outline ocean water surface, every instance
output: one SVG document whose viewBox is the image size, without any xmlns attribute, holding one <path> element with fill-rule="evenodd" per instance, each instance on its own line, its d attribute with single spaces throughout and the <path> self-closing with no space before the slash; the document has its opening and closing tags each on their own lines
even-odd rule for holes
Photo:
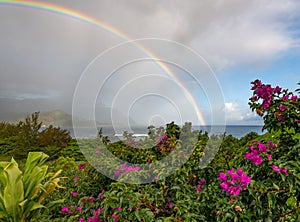
<svg viewBox="0 0 300 222">
<path fill-rule="evenodd" d="M 221 134 L 225 129 L 226 135 L 231 135 L 237 138 L 240 138 L 245 135 L 251 132 L 255 132 L 259 134 L 263 134 L 266 131 L 262 132 L 262 126 L 256 125 L 228 125 L 226 126 L 193 126 L 192 129 L 195 130 L 202 130 L 203 132 L 207 131 L 210 135 L 211 133 L 209 132 L 214 132 L 214 134 Z M 134 128 L 130 130 L 126 130 L 125 128 L 115 128 L 111 126 L 97 126 L 98 129 L 102 128 L 103 134 L 105 136 L 113 137 L 116 134 L 123 134 L 124 131 L 130 132 L 136 134 L 146 134 L 149 132 L 148 131 L 147 127 L 142 127 Z M 72 137 L 81 138 L 95 138 L 97 135 L 95 128 L 87 127 L 81 127 L 76 130 L 76 136 L 74 130 L 72 127 L 66 127 L 63 129 L 67 129 L 70 133 Z"/>
</svg>

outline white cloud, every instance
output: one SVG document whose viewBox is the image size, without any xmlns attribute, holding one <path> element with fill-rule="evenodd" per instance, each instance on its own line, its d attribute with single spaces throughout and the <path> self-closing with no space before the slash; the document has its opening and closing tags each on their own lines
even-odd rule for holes
<svg viewBox="0 0 300 222">
<path fill-rule="evenodd" d="M 299 12 L 299 2 L 293 1 L 287 1 L 284 3 L 281 1 L 274 1 L 266 3 L 265 1 L 250 1 L 251 3 L 236 6 L 240 9 L 233 12 L 226 10 L 230 3 L 223 1 L 224 12 L 220 12 L 219 16 L 216 12 L 214 17 L 196 33 L 191 40 L 191 45 L 197 49 L 209 62 L 215 69 L 220 69 L 239 64 L 253 64 L 258 65 L 272 60 L 280 56 L 282 52 L 299 45 L 299 41 L 289 29 L 295 20 L 297 9 Z"/>
<path fill-rule="evenodd" d="M 249 124 L 249 123 L 254 125 L 256 124 L 260 125 L 263 123 L 262 122 L 261 118 L 250 110 L 249 107 L 242 105 L 237 102 L 226 102 L 225 105 L 224 109 L 226 118 L 226 122 L 228 125 L 235 124 L 239 125 Z"/>
<path fill-rule="evenodd" d="M 193 48 L 207 60 L 211 66 L 218 70 L 226 68 L 238 64 L 253 64 L 257 65 L 271 61 L 275 58 L 279 57 L 281 53 L 291 48 L 299 46 L 299 40 L 290 29 L 299 18 L 300 2 L 296 0 L 288 0 L 284 1 L 278 0 L 273 1 L 261 0 L 246 1 L 248 0 L 205 1 L 191 0 L 189 1 L 152 1 L 151 4 L 147 2 L 133 1 L 115 1 L 96 3 L 99 7 L 92 9 L 94 16 L 104 22 L 111 25 L 125 33 L 132 38 L 142 38 L 153 37 L 171 39 L 187 45 Z M 90 11 L 93 4 L 90 4 Z"/>
</svg>

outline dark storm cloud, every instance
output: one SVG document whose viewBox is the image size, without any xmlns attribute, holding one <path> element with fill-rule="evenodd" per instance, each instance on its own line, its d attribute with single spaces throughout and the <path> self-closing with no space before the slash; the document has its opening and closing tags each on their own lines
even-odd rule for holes
<svg viewBox="0 0 300 222">
<path fill-rule="evenodd" d="M 217 70 L 225 69 L 238 64 L 258 64 L 267 62 L 279 56 L 283 52 L 299 45 L 299 40 L 289 28 L 299 16 L 299 1 L 241 1 L 237 0 L 223 1 L 137 1 L 118 1 L 98 0 L 88 2 L 79 0 L 68 1 L 62 0 L 56 0 L 49 3 L 78 11 L 109 25 L 133 38 L 143 38 L 154 37 L 174 40 L 187 45 L 195 50 L 208 61 L 211 66 Z M 0 50 L 0 116 L 10 112 L 23 110 L 27 112 L 60 108 L 71 111 L 74 91 L 82 73 L 91 60 L 100 53 L 126 40 L 119 36 L 94 25 L 72 18 L 47 11 L 29 8 L 0 5 L 0 29 L 1 33 Z M 115 87 L 131 75 L 125 73 L 124 78 L 115 82 Z M 98 75 L 108 75 L 100 70 Z M 126 56 L 128 52 L 122 52 L 122 56 Z M 179 99 L 186 99 L 178 94 Z M 239 110 L 237 105 L 233 107 Z"/>
</svg>

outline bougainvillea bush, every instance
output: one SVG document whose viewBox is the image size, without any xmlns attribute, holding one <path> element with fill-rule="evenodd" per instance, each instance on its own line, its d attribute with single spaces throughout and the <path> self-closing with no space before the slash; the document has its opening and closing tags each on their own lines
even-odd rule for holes
<svg viewBox="0 0 300 222">
<path fill-rule="evenodd" d="M 79 162 L 75 168 L 73 164 L 65 164 L 65 158 L 53 164 L 66 167 L 62 175 L 66 177 L 62 183 L 65 188 L 52 193 L 49 200 L 64 199 L 64 203 L 49 211 L 45 210 L 38 221 L 86 221 L 90 222 L 109 221 L 258 221 L 300 221 L 300 134 L 300 100 L 297 94 L 276 86 L 264 84 L 259 80 L 254 80 L 252 84 L 253 95 L 250 99 L 249 104 L 251 109 L 264 119 L 266 133 L 262 135 L 250 133 L 239 139 L 229 135 L 209 135 L 200 131 L 192 131 L 190 123 L 185 124 L 181 129 L 174 123 L 168 124 L 165 129 L 149 127 L 149 137 L 144 140 L 136 141 L 129 135 L 126 141 L 121 141 L 110 143 L 105 137 L 105 146 L 99 145 L 100 138 L 93 140 L 81 141 L 84 151 L 91 156 L 90 160 L 99 159 L 99 165 L 103 160 L 100 155 L 107 150 L 117 157 L 128 162 L 112 166 L 114 176 L 118 181 L 108 178 L 97 171 L 91 164 L 86 161 Z M 176 166 L 179 157 L 187 161 L 174 173 L 165 178 L 160 176 L 164 172 L 154 172 L 155 181 L 142 184 L 147 178 L 140 176 L 136 184 L 122 182 L 134 175 L 143 175 L 143 168 L 138 164 L 152 164 L 173 152 L 178 152 L 178 157 L 169 160 Z M 188 159 L 182 149 L 191 149 L 189 144 L 193 144 L 192 154 Z M 215 156 L 210 156 L 210 152 L 215 149 L 218 144 L 218 151 Z M 208 141 L 213 137 L 216 142 L 222 140 L 221 144 Z M 207 167 L 198 167 L 203 165 L 203 161 L 207 161 Z M 129 163 L 136 164 L 132 167 Z"/>
</svg>

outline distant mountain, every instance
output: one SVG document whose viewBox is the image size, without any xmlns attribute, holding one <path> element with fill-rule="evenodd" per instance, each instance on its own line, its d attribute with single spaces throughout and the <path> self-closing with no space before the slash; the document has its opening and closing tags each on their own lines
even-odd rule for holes
<svg viewBox="0 0 300 222">
<path fill-rule="evenodd" d="M 64 127 L 72 127 L 73 125 L 72 115 L 60 109 L 48 111 L 42 111 L 39 115 L 39 119 L 43 125 L 48 126 L 50 125 Z M 114 109 L 114 121 L 112 121 L 111 115 L 112 109 L 105 107 L 97 107 L 96 110 L 96 126 L 119 125 L 123 126 L 126 125 L 127 118 L 120 112 Z M 14 113 L 9 116 L 8 114 L 6 118 L 2 118 L 0 121 L 6 121 L 14 123 L 18 123 L 20 121 L 24 121 L 26 117 L 32 113 Z M 89 127 L 95 124 L 93 120 L 86 119 L 77 117 L 73 117 L 76 122 L 76 126 Z M 130 123 L 135 123 L 130 117 Z"/>
<path fill-rule="evenodd" d="M 54 110 L 50 111 L 40 112 L 39 116 L 39 120 L 41 121 L 43 125 L 48 126 L 50 125 L 64 127 L 70 127 L 73 125 L 72 122 L 72 115 L 65 112 L 66 111 L 61 110 L 57 109 L 59 110 Z M 6 121 L 16 123 L 20 121 L 24 121 L 26 117 L 27 116 L 31 114 L 25 113 L 16 113 L 13 119 L 6 119 Z M 77 125 L 82 126 L 90 126 L 95 122 L 92 120 L 88 120 L 76 117 L 75 117 Z M 96 122 L 97 125 L 107 125 L 107 123 L 102 123 Z"/>
<path fill-rule="evenodd" d="M 69 127 L 73 125 L 72 122 L 72 115 L 67 113 L 62 110 L 51 110 L 53 111 L 41 112 L 40 114 L 40 118 L 39 116 L 40 121 L 42 121 L 44 126 L 45 125 L 47 126 L 49 125 Z M 92 120 L 80 119 L 77 117 L 75 117 L 78 125 L 87 126 L 91 125 L 93 122 Z"/>
</svg>

